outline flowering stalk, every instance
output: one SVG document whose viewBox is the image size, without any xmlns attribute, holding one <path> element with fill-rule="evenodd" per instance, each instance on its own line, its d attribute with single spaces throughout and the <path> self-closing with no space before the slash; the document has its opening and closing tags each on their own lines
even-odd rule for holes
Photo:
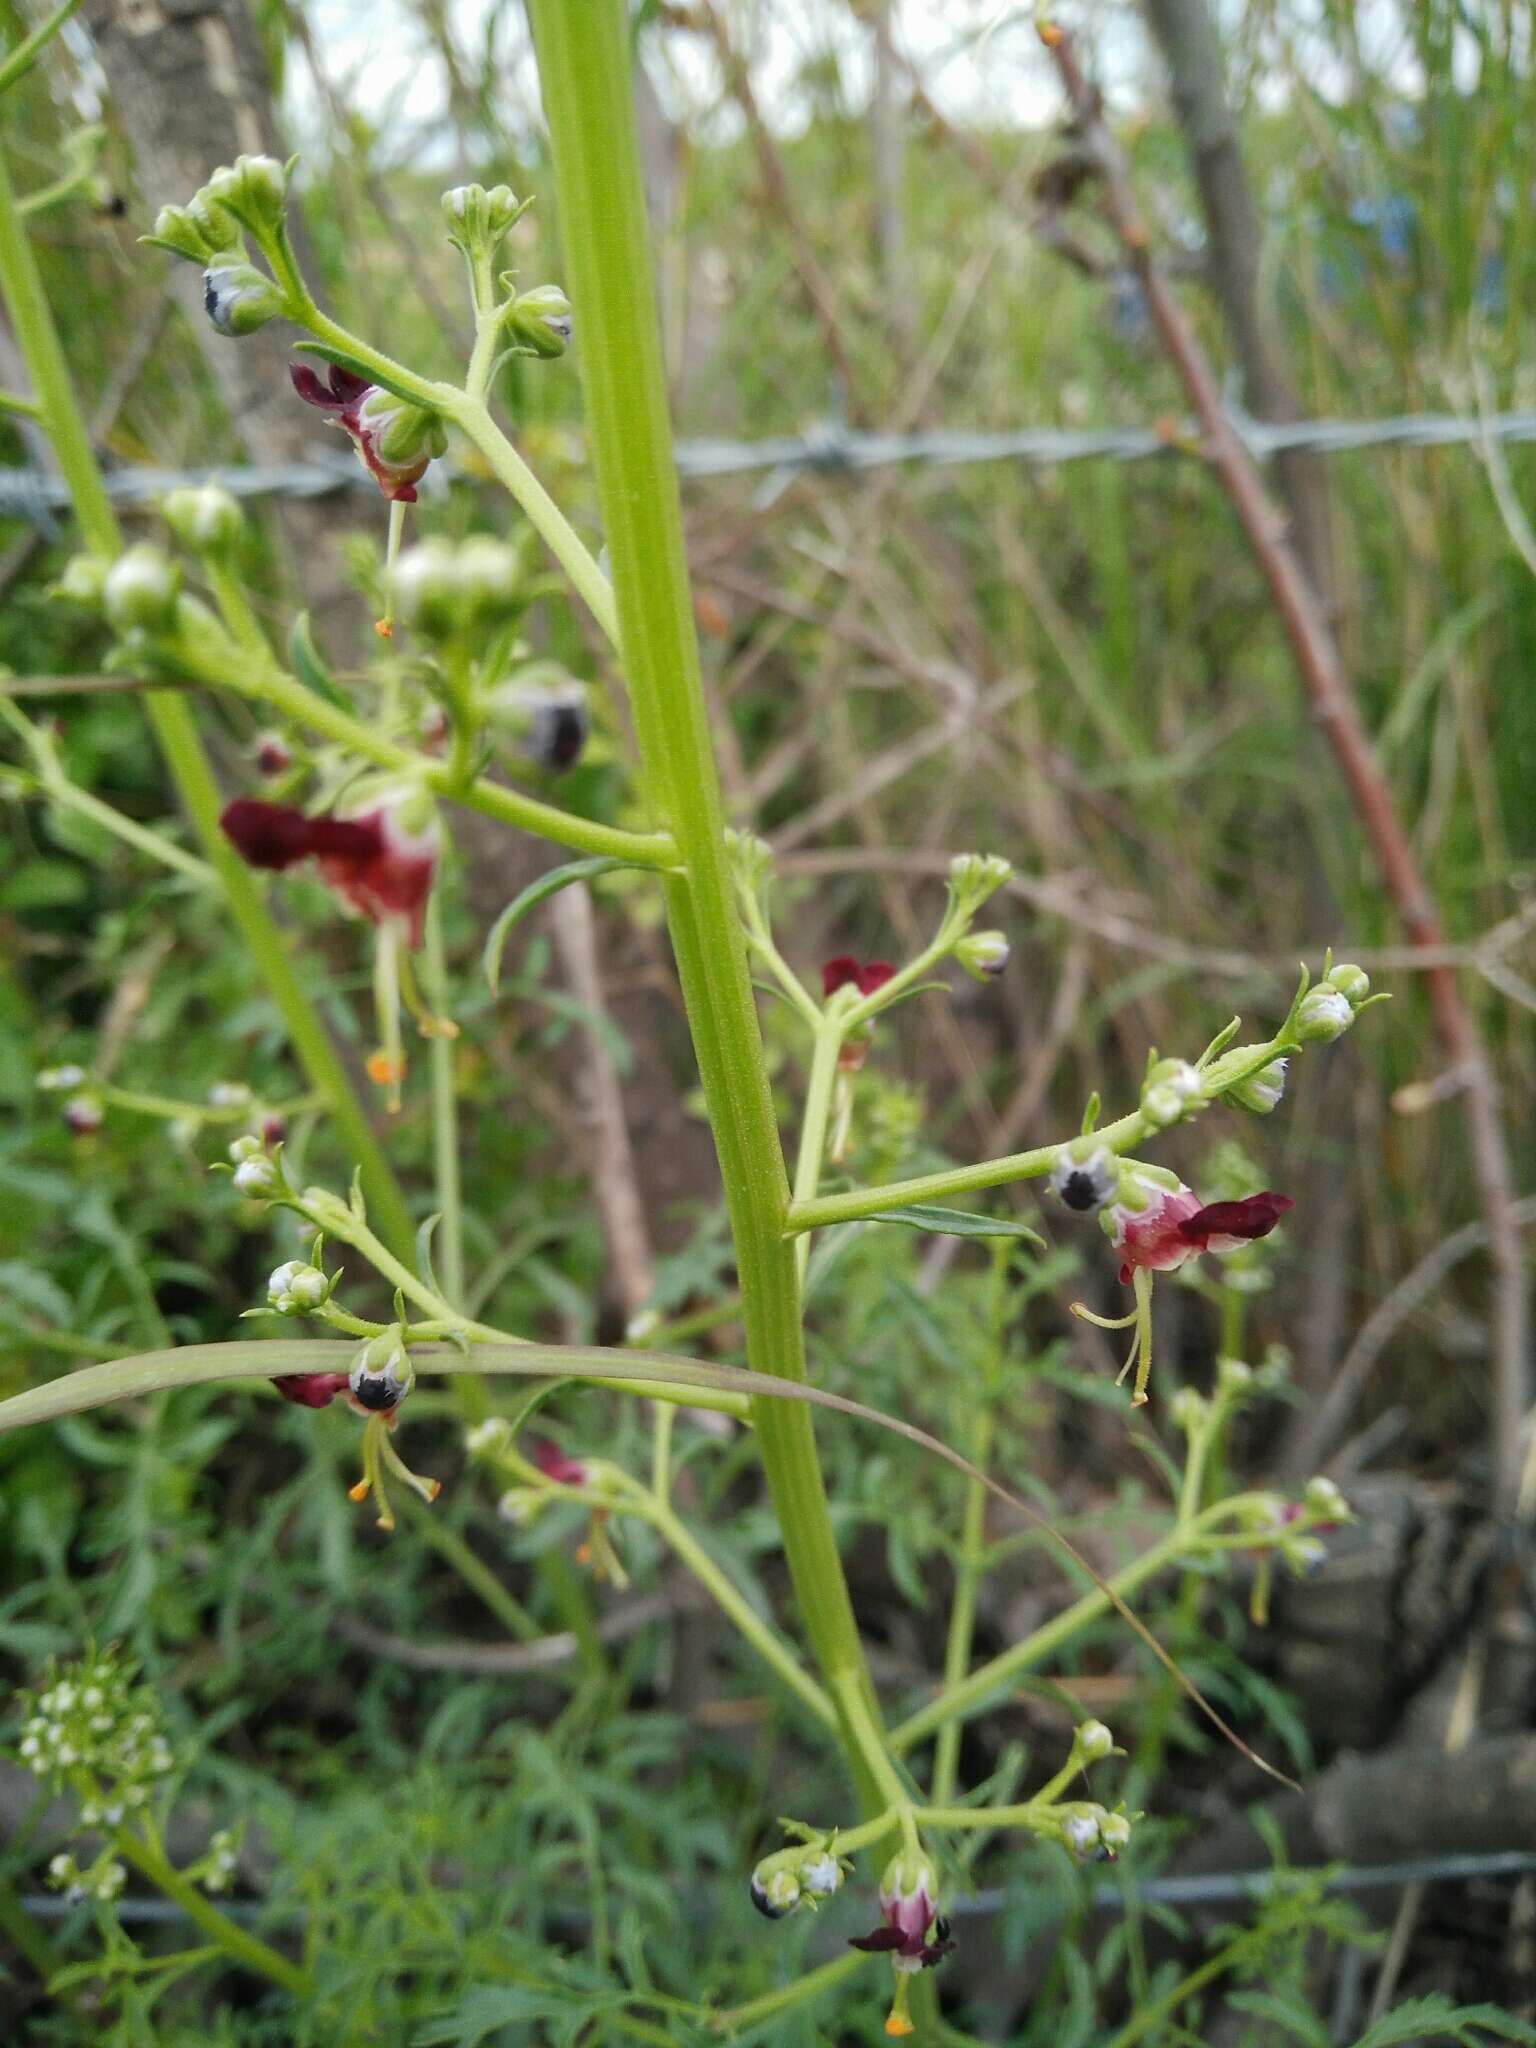
<svg viewBox="0 0 1536 2048">
<path fill-rule="evenodd" d="M 570 290 L 583 331 L 582 364 L 598 484 L 611 560 L 621 644 L 647 792 L 673 833 L 684 871 L 665 883 L 669 923 L 722 1174 L 737 1256 L 749 1364 L 775 1377 L 805 1378 L 797 1260 L 784 1232 L 788 1187 L 728 863 L 721 792 L 707 722 L 684 556 L 634 123 L 626 15 L 614 0 L 571 9 L 563 0 L 533 0 L 530 13 L 549 128 Z M 757 1438 L 807 1633 L 839 1709 L 844 1743 L 865 1803 L 884 1805 L 876 1786 L 886 1758 L 879 1741 L 872 1688 L 835 1540 L 809 1416 L 800 1403 L 755 1403 Z"/>
<path fill-rule="evenodd" d="M 302 989 L 282 937 L 266 911 L 259 890 L 219 831 L 220 795 L 188 705 L 175 691 L 148 691 L 144 704 L 168 771 L 227 900 L 233 918 L 281 1016 L 296 1055 L 314 1087 L 325 1097 L 340 1146 L 359 1166 L 386 1236 L 401 1251 L 412 1245 L 412 1230 L 403 1197 L 326 1029 Z M 108 560 L 121 552 L 121 534 L 89 442 L 36 264 L 19 218 L 7 168 L 0 159 L 0 288 L 87 548 Z"/>
</svg>

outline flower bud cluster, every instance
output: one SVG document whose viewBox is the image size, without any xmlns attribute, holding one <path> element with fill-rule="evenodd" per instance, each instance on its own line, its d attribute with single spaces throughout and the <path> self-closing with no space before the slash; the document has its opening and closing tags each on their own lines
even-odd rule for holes
<svg viewBox="0 0 1536 2048">
<path fill-rule="evenodd" d="M 448 240 L 472 262 L 481 257 L 493 257 L 505 235 L 532 203 L 532 198 L 519 201 L 508 185 L 500 184 L 488 189 L 477 183 L 452 188 L 443 194 L 441 204 Z"/>
<path fill-rule="evenodd" d="M 1302 1043 L 1333 1041 L 1347 1031 L 1370 994 L 1369 977 L 1357 965 L 1346 963 L 1329 969 L 1321 980 L 1303 995 L 1296 1009 L 1293 1022 L 1294 1036 Z"/>
<path fill-rule="evenodd" d="M 1168 1128 L 1204 1105 L 1203 1083 L 1196 1068 L 1181 1059 L 1163 1059 L 1152 1065 L 1143 1084 L 1140 1107 L 1144 1116 L 1155 1130 Z"/>
<path fill-rule="evenodd" d="M 806 1840 L 763 1858 L 753 1870 L 748 1890 L 754 1907 L 768 1919 L 782 1919 L 802 1906 L 813 1911 L 839 1891 L 852 1862 L 836 1853 L 836 1834 L 819 1835 L 805 1828 Z"/>
<path fill-rule="evenodd" d="M 82 1870 L 75 1857 L 66 1851 L 52 1856 L 47 1869 L 48 1882 L 72 1901 L 89 1899 L 108 1904 L 122 1894 L 126 1881 L 126 1868 L 120 1861 L 105 1854 L 98 1856 L 94 1863 Z"/>
<path fill-rule="evenodd" d="M 215 1832 L 210 1840 L 208 1855 L 201 1865 L 199 1879 L 205 1890 L 213 1893 L 227 1890 L 235 1869 L 238 1855 L 238 1844 L 233 1830 L 222 1829 Z"/>
<path fill-rule="evenodd" d="M 152 1784 L 170 1772 L 176 1759 L 160 1729 L 152 1697 L 114 1647 L 52 1671 L 45 1689 L 35 1696 L 23 1695 L 24 1719 L 17 1752 L 23 1766 L 57 1790 L 67 1783 L 91 1790 L 81 1816 L 86 1825 L 120 1825 L 127 1810 L 145 1804 Z"/>
<path fill-rule="evenodd" d="M 1077 1802 L 1055 1808 L 1054 1815 L 1059 1838 L 1075 1860 L 1081 1863 L 1111 1859 L 1126 1847 L 1131 1837 L 1131 1820 L 1122 1812 L 1113 1812 L 1092 1802 Z"/>
<path fill-rule="evenodd" d="M 146 241 L 203 267 L 204 308 L 216 332 L 234 339 L 256 331 L 290 309 L 285 289 L 247 260 L 241 230 L 251 234 L 269 256 L 283 235 L 288 170 L 274 158 L 260 155 L 241 155 L 232 166 L 221 166 L 185 207 L 163 206 Z"/>
<path fill-rule="evenodd" d="M 277 1164 L 267 1151 L 263 1138 L 255 1133 L 246 1133 L 234 1140 L 227 1149 L 233 1168 L 232 1178 L 235 1189 L 251 1200 L 268 1200 L 276 1198 L 283 1190 L 283 1181 Z"/>
<path fill-rule="evenodd" d="M 329 1300 L 339 1275 L 328 1278 L 319 1268 L 305 1262 L 294 1260 L 280 1265 L 269 1277 L 267 1295 L 268 1305 L 276 1313 L 286 1315 L 310 1315 Z"/>
<path fill-rule="evenodd" d="M 403 626 L 439 641 L 475 637 L 487 629 L 511 621 L 527 603 L 524 558 L 518 549 L 488 536 L 476 536 L 456 546 L 436 537 L 402 552 L 389 577 L 396 614 Z"/>
</svg>

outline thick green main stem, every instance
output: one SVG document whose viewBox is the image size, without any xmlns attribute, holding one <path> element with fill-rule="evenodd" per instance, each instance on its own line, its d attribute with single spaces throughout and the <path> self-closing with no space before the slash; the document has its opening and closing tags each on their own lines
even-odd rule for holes
<svg viewBox="0 0 1536 2048">
<path fill-rule="evenodd" d="M 806 1375 L 795 1254 L 784 1234 L 788 1188 L 725 848 L 723 810 L 698 663 L 667 410 L 632 102 L 627 15 L 620 0 L 529 0 L 552 151 L 568 287 L 577 314 L 589 427 L 611 560 L 620 638 L 647 787 L 675 840 L 684 872 L 666 884 L 669 923 L 722 1174 L 737 1256 L 748 1359 L 759 1371 L 794 1380 Z M 832 1527 L 809 1414 L 795 1403 L 755 1403 L 757 1437 L 807 1635 L 835 1700 L 846 1701 L 851 1686 L 870 1709 L 862 1727 L 841 1710 L 843 1742 L 870 1812 L 883 1806 L 867 1752 L 874 1699 Z"/>
<path fill-rule="evenodd" d="M 361 1169 L 370 1208 L 383 1236 L 404 1255 L 411 1256 L 413 1236 L 403 1196 L 327 1031 L 301 987 L 283 939 L 266 910 L 257 887 L 219 827 L 221 797 L 184 697 L 172 691 L 151 691 L 145 697 L 146 710 L 170 776 L 224 892 L 232 916 L 280 1014 L 297 1058 L 328 1106 L 340 1144 Z M 121 532 L 88 440 L 40 276 L 18 210 L 6 166 L 0 160 L 0 289 L 88 549 L 107 558 L 121 552 Z"/>
</svg>

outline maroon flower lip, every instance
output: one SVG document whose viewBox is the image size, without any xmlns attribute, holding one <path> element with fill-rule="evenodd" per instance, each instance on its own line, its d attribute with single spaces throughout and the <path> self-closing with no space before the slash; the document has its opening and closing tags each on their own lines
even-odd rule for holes
<svg viewBox="0 0 1536 2048">
<path fill-rule="evenodd" d="M 892 1953 L 917 1962 L 924 1968 L 932 1968 L 946 1955 L 954 1950 L 956 1944 L 952 1939 L 942 1938 L 929 1943 L 920 1936 L 906 1933 L 893 1925 L 882 1925 L 867 1935 L 849 1938 L 848 1946 L 867 1953 Z"/>
<path fill-rule="evenodd" d="M 304 402 L 324 412 L 351 437 L 359 457 L 389 500 L 410 503 L 417 501 L 415 485 L 429 465 L 429 453 L 408 462 L 390 462 L 379 449 L 380 424 L 364 417 L 363 408 L 371 396 L 381 388 L 337 365 L 330 365 L 325 383 L 309 364 L 290 365 L 290 375 L 295 391 Z"/>
<path fill-rule="evenodd" d="M 1291 1197 L 1267 1190 L 1239 1200 L 1220 1201 L 1204 1206 L 1177 1225 L 1179 1235 L 1188 1242 L 1208 1249 L 1214 1240 L 1253 1241 L 1268 1235 L 1294 1204 Z"/>
<path fill-rule="evenodd" d="M 410 838 L 383 808 L 346 820 L 326 814 L 310 817 L 298 808 L 248 797 L 233 800 L 221 815 L 221 827 L 248 865 L 281 873 L 310 857 L 318 859 L 323 880 L 349 908 L 377 926 L 398 923 L 405 928 L 412 948 L 421 942 L 425 910 L 436 868 L 436 845 L 427 837 Z"/>
<path fill-rule="evenodd" d="M 586 1478 L 586 1468 L 583 1462 L 569 1457 L 548 1439 L 536 1439 L 529 1446 L 532 1462 L 542 1475 L 554 1483 L 577 1486 L 584 1485 Z"/>
<path fill-rule="evenodd" d="M 338 1395 L 347 1392 L 349 1382 L 347 1374 L 329 1373 L 285 1375 L 272 1380 L 272 1384 L 285 1399 L 295 1404 L 314 1409 L 326 1408 Z"/>
<path fill-rule="evenodd" d="M 862 963 L 852 956 L 842 955 L 827 961 L 821 969 L 824 997 L 829 998 L 844 986 L 855 986 L 863 997 L 872 995 L 892 979 L 896 971 L 891 963 L 879 960 Z"/>
</svg>

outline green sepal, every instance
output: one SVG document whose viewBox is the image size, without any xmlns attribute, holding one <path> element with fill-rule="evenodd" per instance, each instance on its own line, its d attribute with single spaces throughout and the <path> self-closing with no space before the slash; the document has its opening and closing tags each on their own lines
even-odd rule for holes
<svg viewBox="0 0 1536 2048">
<path fill-rule="evenodd" d="M 306 609 L 296 615 L 289 633 L 287 649 L 290 666 L 305 686 L 340 709 L 352 710 L 350 701 L 335 680 L 313 637 L 310 614 Z"/>
</svg>

